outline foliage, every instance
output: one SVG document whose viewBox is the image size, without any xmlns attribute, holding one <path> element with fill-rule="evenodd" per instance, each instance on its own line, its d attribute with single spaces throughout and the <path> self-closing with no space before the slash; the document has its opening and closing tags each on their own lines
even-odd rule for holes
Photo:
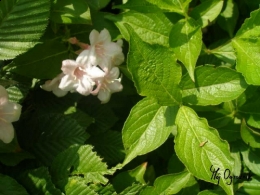
<svg viewBox="0 0 260 195">
<path fill-rule="evenodd" d="M 0 6 L 0 85 L 6 88 L 9 96 L 9 101 L 22 106 L 22 112 L 19 120 L 13 123 L 15 131 L 14 139 L 9 143 L 0 142 L 0 194 L 24 195 L 29 194 L 75 195 L 84 194 L 128 195 L 139 194 L 144 195 L 179 194 L 218 195 L 222 194 L 233 195 L 259 194 L 260 186 L 260 23 L 260 1 L 234 0 L 59 0 L 2 0 Z M 92 57 L 90 45 L 93 40 L 88 36 L 94 32 L 104 32 L 106 28 L 112 39 L 107 52 L 111 52 L 123 42 L 123 56 L 117 56 L 123 62 L 120 66 L 116 65 L 117 72 L 109 76 L 119 82 L 117 90 L 113 91 L 112 81 L 108 79 L 102 89 L 109 91 L 108 104 L 97 94 L 72 93 L 77 90 L 66 90 L 67 96 L 57 97 L 52 93 L 44 90 L 49 79 L 58 79 L 57 75 L 64 71 L 64 60 L 93 63 L 92 59 L 77 57 L 83 48 Z M 0 94 L 0 138 L 4 126 L 6 114 L 3 110 L 3 94 Z M 100 61 L 93 65 L 97 71 L 106 72 Z M 93 91 L 100 89 L 99 78 L 94 78 Z M 70 73 L 77 75 L 82 67 L 78 67 Z"/>
</svg>

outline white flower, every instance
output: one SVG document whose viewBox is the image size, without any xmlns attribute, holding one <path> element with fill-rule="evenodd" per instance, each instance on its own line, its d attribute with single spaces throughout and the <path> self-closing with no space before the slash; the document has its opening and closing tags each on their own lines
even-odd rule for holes
<svg viewBox="0 0 260 195">
<path fill-rule="evenodd" d="M 12 124 L 11 123 L 16 121 L 19 119 L 21 112 L 21 105 L 14 103 L 8 101 L 8 95 L 6 89 L 0 85 L 0 139 L 5 143 L 10 143 L 14 137 L 14 129 Z"/>
<path fill-rule="evenodd" d="M 52 91 L 57 97 L 61 97 L 65 96 L 68 92 L 69 91 L 65 91 L 59 88 L 59 85 L 61 80 L 64 75 L 63 73 L 59 74 L 58 76 L 51 80 L 46 81 L 44 85 L 41 86 L 41 88 L 47 91 Z"/>
<path fill-rule="evenodd" d="M 120 73 L 118 67 L 113 67 L 105 76 L 101 81 L 100 79 L 96 90 L 94 90 L 92 94 L 95 95 L 98 93 L 98 97 L 102 104 L 103 103 L 107 103 L 110 99 L 112 93 L 121 91 L 123 88 L 123 87 L 120 81 L 119 76 Z"/>
<path fill-rule="evenodd" d="M 106 73 L 106 69 L 110 69 L 112 65 L 120 65 L 124 60 L 124 54 L 123 56 L 121 45 L 122 47 L 122 42 L 120 41 L 116 42 L 118 43 L 112 42 L 111 41 L 111 37 L 107 29 L 103 29 L 100 33 L 96 30 L 92 30 L 89 37 L 91 46 L 90 45 L 91 56 L 92 56 L 90 60 L 93 65 L 99 65 Z"/>
<path fill-rule="evenodd" d="M 62 63 L 62 70 L 64 75 L 60 83 L 59 88 L 65 91 L 75 92 L 76 91 L 81 94 L 87 96 L 85 95 L 89 95 L 92 91 L 95 84 L 94 79 L 103 78 L 105 73 L 102 70 L 95 66 L 92 66 L 90 60 L 91 56 L 89 50 L 85 50 L 77 57 L 76 61 L 72 60 L 64 60 Z"/>
</svg>

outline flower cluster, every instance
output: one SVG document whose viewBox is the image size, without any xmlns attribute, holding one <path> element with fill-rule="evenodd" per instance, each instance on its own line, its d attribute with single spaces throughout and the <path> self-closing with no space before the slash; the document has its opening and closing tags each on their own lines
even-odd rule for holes
<svg viewBox="0 0 260 195">
<path fill-rule="evenodd" d="M 122 40 L 115 42 L 111 42 L 111 37 L 107 29 L 103 29 L 100 33 L 96 30 L 92 30 L 89 37 L 90 41 L 90 45 L 80 42 L 74 37 L 69 39 L 70 44 L 75 44 L 81 47 L 81 50 L 78 51 L 79 55 L 76 60 L 64 60 L 61 67 L 62 73 L 52 80 L 46 81 L 44 85 L 40 86 L 47 91 L 52 91 L 56 96 L 61 97 L 65 95 L 69 92 L 77 92 L 85 96 L 90 94 L 95 95 L 100 99 L 102 103 L 107 103 L 110 99 L 112 93 L 121 91 L 123 87 L 121 83 L 119 68 L 117 66 L 121 64 L 124 60 L 124 56 L 122 50 Z"/>
<path fill-rule="evenodd" d="M 19 119 L 21 112 L 21 105 L 11 102 L 9 102 L 8 98 L 8 94 L 6 90 L 3 86 L 0 85 L 0 140 L 1 140 L 5 143 L 10 143 L 14 137 L 14 129 L 12 124 L 11 123 L 16 121 Z"/>
</svg>

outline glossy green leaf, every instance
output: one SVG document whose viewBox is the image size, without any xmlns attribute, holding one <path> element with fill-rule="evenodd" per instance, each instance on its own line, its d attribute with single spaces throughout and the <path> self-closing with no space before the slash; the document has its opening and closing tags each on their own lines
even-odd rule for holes
<svg viewBox="0 0 260 195">
<path fill-rule="evenodd" d="M 154 183 L 154 187 L 152 188 L 148 188 L 141 192 L 141 195 L 151 195 L 170 194 L 174 194 L 178 193 L 181 189 L 185 187 L 191 176 L 191 174 L 186 171 L 184 171 L 184 172 L 172 174 L 164 175 L 157 178 Z"/>
<path fill-rule="evenodd" d="M 213 128 L 208 126 L 207 122 L 204 118 L 199 118 L 196 113 L 192 109 L 188 107 L 182 106 L 179 110 L 176 119 L 177 131 L 177 135 L 175 138 L 175 149 L 176 153 L 179 158 L 184 164 L 189 171 L 196 177 L 211 183 L 218 184 L 229 194 L 233 194 L 233 185 L 227 185 L 230 181 L 230 179 L 224 179 L 224 173 L 227 168 L 232 172 L 234 162 L 230 154 L 229 147 L 228 143 L 220 139 L 218 132 Z M 214 175 L 214 171 L 218 170 L 215 175 L 220 175 L 218 180 Z"/>
<path fill-rule="evenodd" d="M 204 190 L 200 192 L 199 191 L 198 195 L 225 195 L 227 194 L 223 191 L 221 191 L 217 190 L 219 191 L 215 190 Z"/>
<path fill-rule="evenodd" d="M 0 174 L 0 194 L 3 195 L 9 195 L 13 194 L 18 195 L 29 195 L 28 193 L 21 184 L 20 184 L 14 179 L 6 175 L 4 175 Z"/>
<path fill-rule="evenodd" d="M 254 148 L 260 148 L 260 131 L 256 129 L 251 128 L 247 125 L 245 121 L 243 121 L 241 125 L 241 136 L 244 142 Z"/>
<path fill-rule="evenodd" d="M 24 54 L 15 58 L 13 62 L 6 67 L 5 66 L 5 70 L 11 71 L 24 76 L 32 78 L 49 79 L 51 79 L 55 77 L 60 73 L 61 73 L 61 66 L 62 60 L 68 59 L 68 50 L 65 46 L 64 44 L 57 40 L 50 40 L 36 46 L 36 47 Z"/>
<path fill-rule="evenodd" d="M 207 26 L 213 21 L 217 18 L 221 11 L 223 6 L 223 0 L 206 0 L 208 1 L 204 1 L 199 5 L 197 6 L 192 10 L 190 14 L 202 27 L 206 27 Z"/>
<path fill-rule="evenodd" d="M 237 62 L 236 69 L 243 74 L 248 84 L 256 85 L 260 85 L 260 58 L 259 51 L 260 43 L 260 39 L 256 38 L 260 36 L 260 20 L 257 19 L 260 17 L 260 9 L 253 12 L 252 11 L 250 18 L 246 19 L 244 23 L 241 27 L 232 41 L 233 46 L 236 52 L 237 58 Z"/>
<path fill-rule="evenodd" d="M 63 195 L 63 193 L 58 189 L 55 186 L 52 182 L 52 179 L 47 167 L 39 167 L 39 168 L 27 171 L 23 172 L 25 173 L 20 174 L 18 179 L 19 183 L 23 185 L 29 193 L 29 194 L 33 194 L 56 195 Z"/>
<path fill-rule="evenodd" d="M 58 23 L 71 24 L 91 24 L 91 20 L 90 11 L 87 1 L 83 0 L 79 0 L 75 1 L 71 0 L 54 0 L 52 7 L 51 18 L 54 22 Z"/>
<path fill-rule="evenodd" d="M 232 46 L 232 43 L 231 42 L 227 42 L 229 43 L 220 46 L 209 51 L 212 54 L 221 60 L 232 65 L 234 65 L 236 61 L 236 57 L 235 52 Z"/>
<path fill-rule="evenodd" d="M 147 183 L 144 180 L 144 175 L 146 171 L 147 163 L 144 163 L 132 170 L 127 171 L 119 173 L 119 174 L 114 177 L 112 183 L 113 183 L 113 187 L 115 188 L 117 192 L 121 192 L 126 188 L 134 183 L 139 183 L 143 184 Z"/>
<path fill-rule="evenodd" d="M 124 164 L 126 164 L 138 155 L 142 155 L 154 150 L 164 143 L 168 137 L 172 130 L 174 123 L 174 119 L 176 115 L 178 108 L 174 107 L 160 106 L 154 99 L 146 98 L 136 104 L 131 111 L 125 123 L 122 131 L 123 141 L 124 146 L 127 154 Z"/>
<path fill-rule="evenodd" d="M 201 29 L 197 24 L 192 18 L 188 18 L 190 19 L 183 19 L 179 21 L 175 24 L 171 30 L 169 40 L 170 47 L 173 48 L 174 54 L 176 55 L 177 59 L 181 61 L 183 63 L 187 70 L 192 80 L 194 81 L 194 71 L 197 60 L 199 55 L 201 51 L 202 43 L 202 34 Z"/>
<path fill-rule="evenodd" d="M 144 188 L 144 185 L 138 184 L 134 184 L 128 187 L 119 194 L 121 195 L 138 195 L 143 188 Z M 113 193 L 112 195 L 114 195 Z"/>
<path fill-rule="evenodd" d="M 133 31 L 137 34 L 138 34 L 141 40 L 145 42 L 147 42 L 151 44 L 159 44 L 164 46 L 168 46 L 169 44 L 169 37 L 168 37 L 172 24 L 162 12 L 152 13 L 146 13 L 146 14 L 133 11 L 129 11 L 115 16 L 108 16 L 106 17 L 114 21 L 116 25 L 119 29 L 124 38 L 129 41 L 132 37 L 132 33 L 130 32 L 131 34 L 129 34 L 128 30 L 125 25 L 126 24 L 127 24 L 132 27 Z"/>
<path fill-rule="evenodd" d="M 237 193 L 241 192 L 243 194 L 257 195 L 259 194 L 260 186 L 260 182 L 259 178 L 255 177 L 249 179 L 252 181 L 247 181 L 247 180 L 242 183 L 240 188 L 238 189 Z"/>
<path fill-rule="evenodd" d="M 215 105 L 232 100 L 236 98 L 244 92 L 247 86 L 245 81 L 241 74 L 231 69 L 223 67 L 216 67 L 207 65 L 205 66 L 200 66 L 195 69 L 195 84 L 189 77 L 187 73 L 182 79 L 181 84 L 183 101 L 195 105 Z"/>
<path fill-rule="evenodd" d="M 254 173 L 259 176 L 260 176 L 260 169 L 259 165 L 260 163 L 260 159 L 259 155 L 260 149 L 256 148 L 251 148 L 251 147 L 246 145 L 242 142 L 240 145 L 240 150 L 243 157 L 244 162 L 247 167 Z"/>
<path fill-rule="evenodd" d="M 175 12 L 186 16 L 188 11 L 189 3 L 192 1 L 190 0 L 166 0 L 162 1 L 158 0 L 146 0 L 149 2 L 153 4 L 158 6 L 160 8 L 165 11 L 171 12 Z"/>
<path fill-rule="evenodd" d="M 178 85 L 180 81 L 181 77 L 181 67 L 175 62 L 175 58 L 173 54 L 169 49 L 162 46 L 156 45 L 151 45 L 142 41 L 134 31 L 129 28 L 131 36 L 130 43 L 130 50 L 128 56 L 128 69 L 132 74 L 135 85 L 139 94 L 145 96 L 155 97 L 161 105 L 175 105 L 180 103 L 181 99 L 181 95 L 180 90 Z"/>
<path fill-rule="evenodd" d="M 86 184 L 91 182 L 98 183 L 106 184 L 108 180 L 104 176 L 104 174 L 109 174 L 109 172 L 106 165 L 98 155 L 94 152 L 92 150 L 93 147 L 89 145 L 80 146 L 78 145 L 74 145 L 69 148 L 58 155 L 54 160 L 51 166 L 51 172 L 53 176 L 53 180 L 58 187 L 63 187 L 67 184 L 67 179 L 71 176 L 78 176 L 82 175 Z"/>
<path fill-rule="evenodd" d="M 232 38 L 237 22 L 239 16 L 239 12 L 238 7 L 235 1 L 233 0 L 228 0 L 224 3 L 224 7 L 219 16 L 217 21 L 219 25 L 223 30 L 227 31 L 230 37 Z"/>
<path fill-rule="evenodd" d="M 65 187 L 65 191 L 66 195 L 99 195 L 95 191 L 88 186 L 87 186 L 85 182 L 82 178 L 80 179 L 76 177 L 70 177 Z"/>
<path fill-rule="evenodd" d="M 6 1 L 0 1 L 0 25 L 1 23 L 0 32 L 0 60 L 4 60 L 11 59 L 15 58 L 16 56 L 25 52 L 37 44 L 45 29 L 47 25 L 48 21 L 50 2 L 49 0 L 38 1 L 30 0 L 10 0 Z"/>
</svg>

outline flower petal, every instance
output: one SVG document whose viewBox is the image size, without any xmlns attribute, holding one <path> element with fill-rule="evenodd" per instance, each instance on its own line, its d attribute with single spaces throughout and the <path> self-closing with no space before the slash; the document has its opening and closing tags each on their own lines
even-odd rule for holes
<svg viewBox="0 0 260 195">
<path fill-rule="evenodd" d="M 86 96 L 90 94 L 93 88 L 94 83 L 92 81 L 89 77 L 85 76 L 83 76 L 82 80 L 79 81 L 79 84 L 76 90 L 81 94 Z"/>
<path fill-rule="evenodd" d="M 92 68 L 87 70 L 87 72 L 91 79 L 92 77 L 92 79 L 103 78 L 105 75 L 105 73 L 99 68 L 95 66 L 93 67 Z"/>
<path fill-rule="evenodd" d="M 78 66 L 82 65 L 86 67 L 88 67 L 90 62 L 91 62 L 90 55 L 90 50 L 83 50 L 79 55 L 76 60 L 76 61 L 78 64 Z"/>
<path fill-rule="evenodd" d="M 111 82 L 112 81 L 118 78 L 120 73 L 119 68 L 117 67 L 113 67 L 109 73 L 108 78 Z"/>
<path fill-rule="evenodd" d="M 54 90 L 53 88 L 53 94 L 57 96 L 57 97 L 61 97 L 65 96 L 68 92 L 69 91 L 65 91 L 59 88 L 55 88 Z"/>
<path fill-rule="evenodd" d="M 11 102 L 7 102 L 7 103 L 2 106 L 1 105 L 0 120 L 5 122 L 8 123 L 14 122 L 18 120 L 19 120 L 21 114 L 21 110 L 22 106 L 16 103 Z"/>
<path fill-rule="evenodd" d="M 6 123 L 2 121 L 0 123 L 0 140 L 1 140 L 5 143 L 9 143 L 13 140 L 14 136 L 14 129 L 12 124 L 10 123 Z"/>
<path fill-rule="evenodd" d="M 101 89 L 99 92 L 98 97 L 97 95 L 98 99 L 102 102 L 100 103 L 106 103 L 110 100 L 111 94 L 108 90 Z"/>
<path fill-rule="evenodd" d="M 62 70 L 64 74 L 69 75 L 69 74 L 73 74 L 74 71 L 79 65 L 76 61 L 72 60 L 63 60 L 62 63 L 61 71 Z"/>
<path fill-rule="evenodd" d="M 73 76 L 69 75 L 65 75 L 61 80 L 60 85 L 59 83 L 59 88 L 62 90 L 66 91 L 70 91 L 76 88 L 77 86 L 77 82 L 74 78 Z"/>
<path fill-rule="evenodd" d="M 117 80 L 116 80 L 113 82 L 108 84 L 108 86 L 111 92 L 112 93 L 121 91 L 123 88 L 122 84 Z"/>
<path fill-rule="evenodd" d="M 92 30 L 89 36 L 90 43 L 91 45 L 95 45 L 98 41 L 99 36 L 99 32 L 98 31 L 94 29 L 95 30 Z"/>
<path fill-rule="evenodd" d="M 111 37 L 109 31 L 106 29 L 104 29 L 100 32 L 98 42 L 107 43 L 111 42 Z"/>
<path fill-rule="evenodd" d="M 6 90 L 3 86 L 0 85 L 0 105 L 5 104 L 8 100 L 8 94 Z"/>
</svg>

